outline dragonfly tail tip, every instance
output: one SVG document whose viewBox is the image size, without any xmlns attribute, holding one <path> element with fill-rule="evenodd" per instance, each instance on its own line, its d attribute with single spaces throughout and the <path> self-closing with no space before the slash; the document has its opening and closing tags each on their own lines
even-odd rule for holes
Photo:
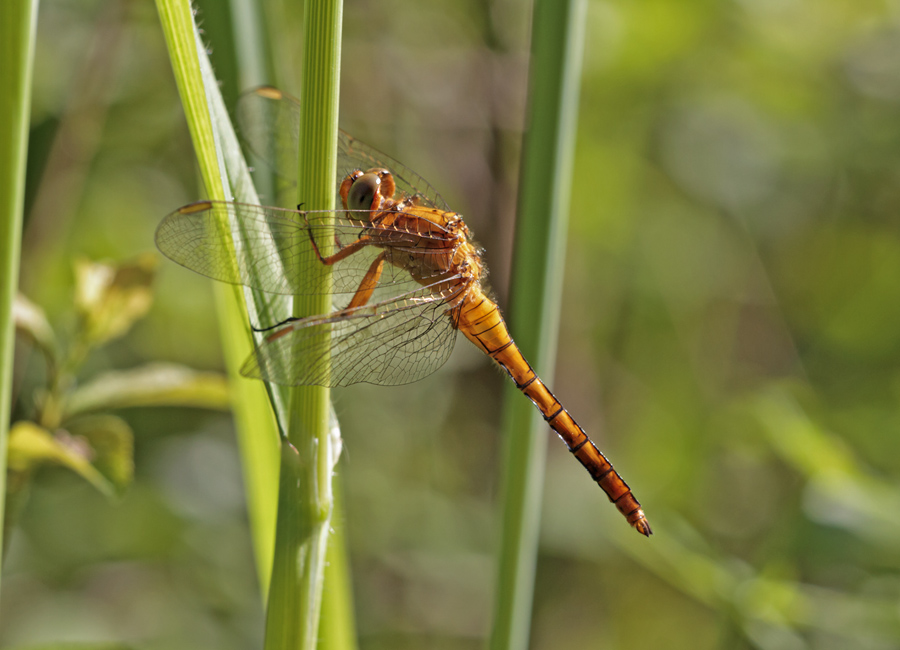
<svg viewBox="0 0 900 650">
<path fill-rule="evenodd" d="M 649 538 L 652 534 L 652 530 L 649 524 L 646 519 L 641 519 L 633 523 L 634 528 L 640 533 Z"/>
</svg>

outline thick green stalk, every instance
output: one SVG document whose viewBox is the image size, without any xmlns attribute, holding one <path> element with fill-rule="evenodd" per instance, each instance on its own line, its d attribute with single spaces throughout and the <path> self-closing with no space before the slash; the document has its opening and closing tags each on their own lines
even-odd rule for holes
<svg viewBox="0 0 900 650">
<path fill-rule="evenodd" d="M 338 449 L 330 433 L 330 392 L 326 387 L 304 387 L 292 389 L 288 436 L 297 456 L 282 464 L 282 471 L 291 471 L 301 489 L 292 489 L 293 503 L 280 503 L 275 556 L 276 566 L 284 562 L 290 570 L 273 572 L 267 628 L 266 648 L 285 648 L 311 650 L 316 647 L 330 522 L 333 506 L 331 480 Z M 336 138 L 337 134 L 342 3 L 338 0 L 307 0 L 304 6 L 304 37 L 301 84 L 301 106 L 298 161 L 298 203 L 309 209 L 334 210 L 334 181 L 336 174 Z M 319 289 L 311 295 L 295 297 L 294 312 L 297 316 L 326 313 L 331 310 L 331 278 L 329 269 L 318 261 L 309 242 L 301 239 L 296 243 L 304 252 L 298 261 L 305 273 L 319 278 Z M 330 342 L 327 332 L 323 332 L 319 347 L 310 351 L 310 358 L 320 358 Z M 276 611 L 274 602 L 284 605 Z M 282 489 L 289 487 L 283 478 Z"/>
<path fill-rule="evenodd" d="M 337 478 L 334 483 L 334 510 L 326 559 L 325 580 L 327 586 L 323 598 L 319 638 L 319 650 L 353 650 L 357 649 L 355 620 L 352 604 L 352 591 L 351 578 L 346 546 L 345 524 L 343 517 L 341 481 Z"/>
<path fill-rule="evenodd" d="M 519 185 L 518 214 L 509 314 L 509 319 L 517 344 L 539 374 L 549 383 L 554 365 L 559 323 L 569 199 L 584 28 L 584 0 L 536 0 L 534 8 L 530 81 L 530 118 L 526 133 Z M 503 515 L 493 628 L 490 644 L 491 650 L 524 649 L 528 644 L 538 538 L 546 443 L 548 428 L 530 403 L 510 383 L 504 396 L 503 431 L 504 438 L 502 499 Z"/>
<path fill-rule="evenodd" d="M 8 431 L 10 421 L 14 326 L 12 312 L 14 299 L 18 285 L 24 191 L 35 35 L 38 4 L 36 0 L 4 0 L 0 5 L 0 206 L 0 298 L 0 521 L 3 521 Z M 0 540 L 0 558 L 3 549 Z"/>
</svg>

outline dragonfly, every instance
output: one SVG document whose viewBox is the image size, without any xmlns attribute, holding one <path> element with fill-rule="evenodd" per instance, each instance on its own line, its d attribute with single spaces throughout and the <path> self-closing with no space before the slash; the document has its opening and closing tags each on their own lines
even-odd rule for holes
<svg viewBox="0 0 900 650">
<path fill-rule="evenodd" d="M 212 279 L 278 295 L 307 295 L 322 291 L 316 281 L 296 263 L 302 247 L 311 248 L 316 263 L 331 267 L 333 312 L 288 319 L 266 330 L 260 344 L 241 369 L 242 375 L 282 385 L 344 386 L 362 382 L 400 386 L 434 373 L 449 357 L 459 332 L 503 369 L 530 400 L 633 528 L 647 537 L 653 532 L 640 504 L 620 474 L 537 375 L 514 342 L 499 307 L 481 284 L 486 272 L 480 251 L 461 215 L 452 211 L 433 186 L 407 167 L 341 131 L 338 135 L 339 171 L 336 183 L 342 209 L 333 211 L 295 210 L 230 202 L 202 201 L 183 206 L 165 217 L 155 233 L 158 249 L 174 262 Z M 242 96 L 237 109 L 247 147 L 269 160 L 284 179 L 295 178 L 300 102 L 275 88 L 263 87 Z"/>
</svg>

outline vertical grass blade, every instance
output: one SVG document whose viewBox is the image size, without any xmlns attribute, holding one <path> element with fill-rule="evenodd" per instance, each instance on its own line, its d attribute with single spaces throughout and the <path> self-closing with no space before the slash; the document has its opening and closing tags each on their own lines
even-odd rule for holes
<svg viewBox="0 0 900 650">
<path fill-rule="evenodd" d="M 264 297 L 217 283 L 214 287 L 226 359 L 232 383 L 233 408 L 238 427 L 250 517 L 262 593 L 267 593 L 274 545 L 278 460 L 278 428 L 269 403 L 270 397 L 276 408 L 276 415 L 283 420 L 287 417 L 276 406 L 287 402 L 275 391 L 268 395 L 263 383 L 243 380 L 239 376 L 239 368 L 253 348 L 248 326 L 248 308 L 256 322 L 262 322 L 270 305 Z M 197 35 L 190 3 L 186 0 L 158 0 L 157 5 L 175 75 L 207 194 L 210 198 L 223 200 L 234 194 L 237 199 L 250 203 L 258 202 L 204 48 Z"/>
<path fill-rule="evenodd" d="M 266 648 L 285 648 L 311 650 L 317 645 L 328 537 L 333 504 L 331 480 L 338 449 L 330 431 L 330 390 L 322 387 L 296 387 L 291 392 L 291 407 L 288 437 L 297 454 L 282 462 L 282 472 L 291 472 L 290 481 L 282 479 L 282 489 L 299 484 L 291 503 L 285 503 L 280 496 L 275 556 L 276 570 L 273 574 L 267 622 Z M 342 4 L 339 0 L 308 0 L 304 5 L 304 33 L 301 84 L 301 107 L 298 161 L 298 203 L 309 209 L 334 210 L 334 183 L 337 165 L 336 147 L 337 135 Z M 319 279 L 319 289 L 311 296 L 295 297 L 294 314 L 298 316 L 326 313 L 331 310 L 331 277 L 329 269 L 317 261 L 309 241 L 298 241 L 298 247 L 305 252 L 297 259 L 305 274 Z M 310 350 L 311 358 L 317 358 L 329 349 L 330 339 L 324 334 L 318 348 Z"/>
<path fill-rule="evenodd" d="M 36 0 L 4 0 L 0 5 L 0 122 L 0 239 L 0 338 L 0 521 L 3 521 L 8 431 L 10 422 L 14 327 L 12 311 L 18 284 L 27 147 L 35 35 L 38 4 Z M 3 550 L 0 540 L 0 558 Z"/>
<path fill-rule="evenodd" d="M 201 173 L 209 198 L 220 201 L 227 199 L 215 145 L 215 140 L 198 55 L 190 4 L 182 0 L 157 0 L 157 6 L 170 55 L 176 80 Z"/>
<path fill-rule="evenodd" d="M 584 0 L 535 0 L 534 9 L 529 97 L 530 109 L 520 174 L 517 226 L 509 314 L 512 331 L 521 350 L 539 374 L 549 382 L 553 369 L 558 331 L 564 255 L 584 31 Z M 503 460 L 501 549 L 498 568 L 495 609 L 490 646 L 492 650 L 523 649 L 528 645 L 548 426 L 514 386 L 508 383 L 505 389 L 503 420 Z"/>
</svg>

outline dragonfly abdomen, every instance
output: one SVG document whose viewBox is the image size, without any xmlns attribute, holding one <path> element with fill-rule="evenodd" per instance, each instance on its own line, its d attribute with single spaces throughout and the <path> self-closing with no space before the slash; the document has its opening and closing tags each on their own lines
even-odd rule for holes
<svg viewBox="0 0 900 650">
<path fill-rule="evenodd" d="M 458 309 L 458 328 L 468 338 L 506 370 L 517 386 L 538 408 L 547 422 L 566 444 L 569 450 L 580 462 L 634 528 L 648 537 L 652 532 L 639 502 L 632 493 L 628 485 L 556 398 L 535 373 L 514 342 L 496 304 L 487 297 L 480 288 L 474 286 Z"/>
</svg>

